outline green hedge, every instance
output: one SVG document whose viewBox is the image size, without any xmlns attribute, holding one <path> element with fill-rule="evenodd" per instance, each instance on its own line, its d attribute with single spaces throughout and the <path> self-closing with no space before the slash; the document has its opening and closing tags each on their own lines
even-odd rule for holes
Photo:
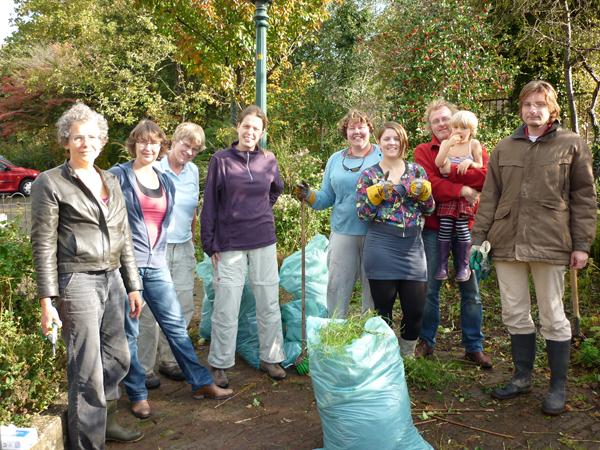
<svg viewBox="0 0 600 450">
<path fill-rule="evenodd" d="M 0 423 L 27 424 L 30 414 L 40 412 L 47 408 L 59 393 L 60 384 L 64 377 L 65 358 L 63 345 L 58 345 L 56 358 L 52 356 L 52 348 L 49 342 L 41 335 L 39 322 L 40 310 L 37 299 L 29 238 L 21 232 L 17 225 L 4 224 L 0 229 Z"/>
</svg>

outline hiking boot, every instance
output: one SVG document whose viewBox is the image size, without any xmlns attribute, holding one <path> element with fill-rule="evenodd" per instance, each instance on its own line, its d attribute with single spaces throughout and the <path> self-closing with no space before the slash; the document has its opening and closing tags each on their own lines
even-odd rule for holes
<svg viewBox="0 0 600 450">
<path fill-rule="evenodd" d="M 130 410 L 136 418 L 143 420 L 148 419 L 152 414 L 150 406 L 148 400 L 142 400 L 136 401 L 131 402 Z"/>
<path fill-rule="evenodd" d="M 209 384 L 211 385 L 206 385 L 197 390 L 192 394 L 193 398 L 198 400 L 206 398 L 210 399 L 219 400 L 223 400 L 229 398 L 233 395 L 233 389 L 225 389 L 221 388 L 214 383 Z"/>
<path fill-rule="evenodd" d="M 419 358 L 420 357 L 427 357 L 433 355 L 434 351 L 434 348 L 428 345 L 426 341 L 422 339 L 420 339 L 416 347 L 415 352 L 415 357 Z"/>
<path fill-rule="evenodd" d="M 160 385 L 161 384 L 160 380 L 157 375 L 152 372 L 152 373 L 146 375 L 145 378 L 145 385 L 148 390 L 157 389 Z"/>
<path fill-rule="evenodd" d="M 549 390 L 542 403 L 542 412 L 548 415 L 556 416 L 565 412 L 566 392 L 566 386 L 569 362 L 570 358 L 570 349 L 571 341 L 558 341 L 546 340 L 547 347 L 548 363 L 551 371 L 550 386 Z"/>
<path fill-rule="evenodd" d="M 467 360 L 475 363 L 483 369 L 490 369 L 493 367 L 492 362 L 490 357 L 486 355 L 483 351 L 479 351 L 475 352 L 465 352 L 464 358 Z"/>
<path fill-rule="evenodd" d="M 177 381 L 184 381 L 185 377 L 181 370 L 178 366 L 159 366 L 159 373 L 172 380 Z"/>
<path fill-rule="evenodd" d="M 522 394 L 530 392 L 531 388 L 531 377 L 534 364 L 536 349 L 536 337 L 535 333 L 520 335 L 511 335 L 511 349 L 514 367 L 514 374 L 510 381 L 505 386 L 494 389 L 491 393 L 491 397 L 502 400 L 510 399 Z"/>
<path fill-rule="evenodd" d="M 106 441 L 127 442 L 131 443 L 141 440 L 144 436 L 144 434 L 138 431 L 125 428 L 118 424 L 116 416 L 117 406 L 117 400 L 107 401 L 107 410 L 105 438 Z"/>
<path fill-rule="evenodd" d="M 216 368 L 209 366 L 209 369 L 213 378 L 214 383 L 218 386 L 222 388 L 227 388 L 229 385 L 229 381 L 224 369 Z"/>
<path fill-rule="evenodd" d="M 281 367 L 279 363 L 268 363 L 261 360 L 260 363 L 260 370 L 266 372 L 272 379 L 279 380 L 286 378 L 286 374 L 285 370 Z"/>
</svg>

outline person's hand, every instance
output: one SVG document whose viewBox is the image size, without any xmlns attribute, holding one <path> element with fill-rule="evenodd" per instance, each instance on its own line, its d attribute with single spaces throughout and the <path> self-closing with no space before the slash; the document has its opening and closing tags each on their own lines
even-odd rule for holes
<svg viewBox="0 0 600 450">
<path fill-rule="evenodd" d="M 570 262 L 570 266 L 575 269 L 583 269 L 586 265 L 589 257 L 588 253 L 581 251 L 574 251 L 571 253 Z"/>
<path fill-rule="evenodd" d="M 460 194 L 472 206 L 476 204 L 479 198 L 480 193 L 476 190 L 468 186 L 464 185 L 461 189 Z"/>
<path fill-rule="evenodd" d="M 468 159 L 459 163 L 457 167 L 457 174 L 462 175 L 464 175 L 472 164 L 473 164 L 473 160 L 469 159 Z"/>
<path fill-rule="evenodd" d="M 380 180 L 378 184 L 381 186 L 383 199 L 386 200 L 390 198 L 394 189 L 394 183 L 388 180 L 389 175 L 389 171 L 384 172 L 384 176 L 383 180 Z"/>
<path fill-rule="evenodd" d="M 303 181 L 294 187 L 294 194 L 297 199 L 301 201 L 305 201 L 311 205 L 315 202 L 316 196 L 315 192 L 311 190 L 307 182 Z"/>
<path fill-rule="evenodd" d="M 139 291 L 133 291 L 128 293 L 128 297 L 129 301 L 130 309 L 129 317 L 133 319 L 139 319 L 144 303 L 141 295 Z"/>
<path fill-rule="evenodd" d="M 462 139 L 460 135 L 458 134 L 453 134 L 448 138 L 448 142 L 451 147 L 456 145 L 462 142 Z"/>
<path fill-rule="evenodd" d="M 417 178 L 411 182 L 409 192 L 409 196 L 417 200 L 422 202 L 426 201 L 431 197 L 432 193 L 431 183 L 427 180 L 423 178 Z"/>
<path fill-rule="evenodd" d="M 43 335 L 46 336 L 52 332 L 52 324 L 55 323 L 60 327 L 62 327 L 62 322 L 59 317 L 58 313 L 55 307 L 53 306 L 49 297 L 45 297 L 40 299 L 41 311 L 41 326 Z"/>
</svg>

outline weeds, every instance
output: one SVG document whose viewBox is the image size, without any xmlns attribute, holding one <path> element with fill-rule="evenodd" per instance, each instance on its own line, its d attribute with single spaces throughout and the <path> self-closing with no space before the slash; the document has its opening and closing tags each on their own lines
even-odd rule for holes
<svg viewBox="0 0 600 450">
<path fill-rule="evenodd" d="M 320 347 L 327 353 L 340 352 L 357 339 L 368 333 L 373 334 L 365 330 L 365 323 L 371 318 L 377 315 L 373 312 L 369 312 L 363 315 L 354 315 L 343 321 L 333 321 L 324 326 L 319 330 L 320 342 Z"/>
<path fill-rule="evenodd" d="M 436 390 L 440 390 L 445 388 L 457 379 L 457 374 L 459 367 L 458 363 L 451 361 L 443 361 L 434 359 L 422 358 L 404 359 L 405 370 L 405 374 L 408 385 L 423 390 L 431 389 Z"/>
</svg>

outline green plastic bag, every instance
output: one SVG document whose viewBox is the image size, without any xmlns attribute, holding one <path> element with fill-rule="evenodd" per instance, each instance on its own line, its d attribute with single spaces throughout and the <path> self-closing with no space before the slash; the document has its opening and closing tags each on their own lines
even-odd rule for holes
<svg viewBox="0 0 600 450">
<path fill-rule="evenodd" d="M 308 353 L 313 388 L 322 425 L 324 450 L 362 450 L 366 449 L 389 450 L 407 449 L 412 450 L 428 450 L 432 448 L 421 436 L 412 421 L 409 395 L 405 379 L 403 362 L 400 354 L 397 337 L 382 318 L 376 316 L 366 321 L 364 335 L 337 352 L 321 346 L 319 330 L 333 320 L 343 323 L 343 320 L 308 317 L 307 322 Z"/>
</svg>

